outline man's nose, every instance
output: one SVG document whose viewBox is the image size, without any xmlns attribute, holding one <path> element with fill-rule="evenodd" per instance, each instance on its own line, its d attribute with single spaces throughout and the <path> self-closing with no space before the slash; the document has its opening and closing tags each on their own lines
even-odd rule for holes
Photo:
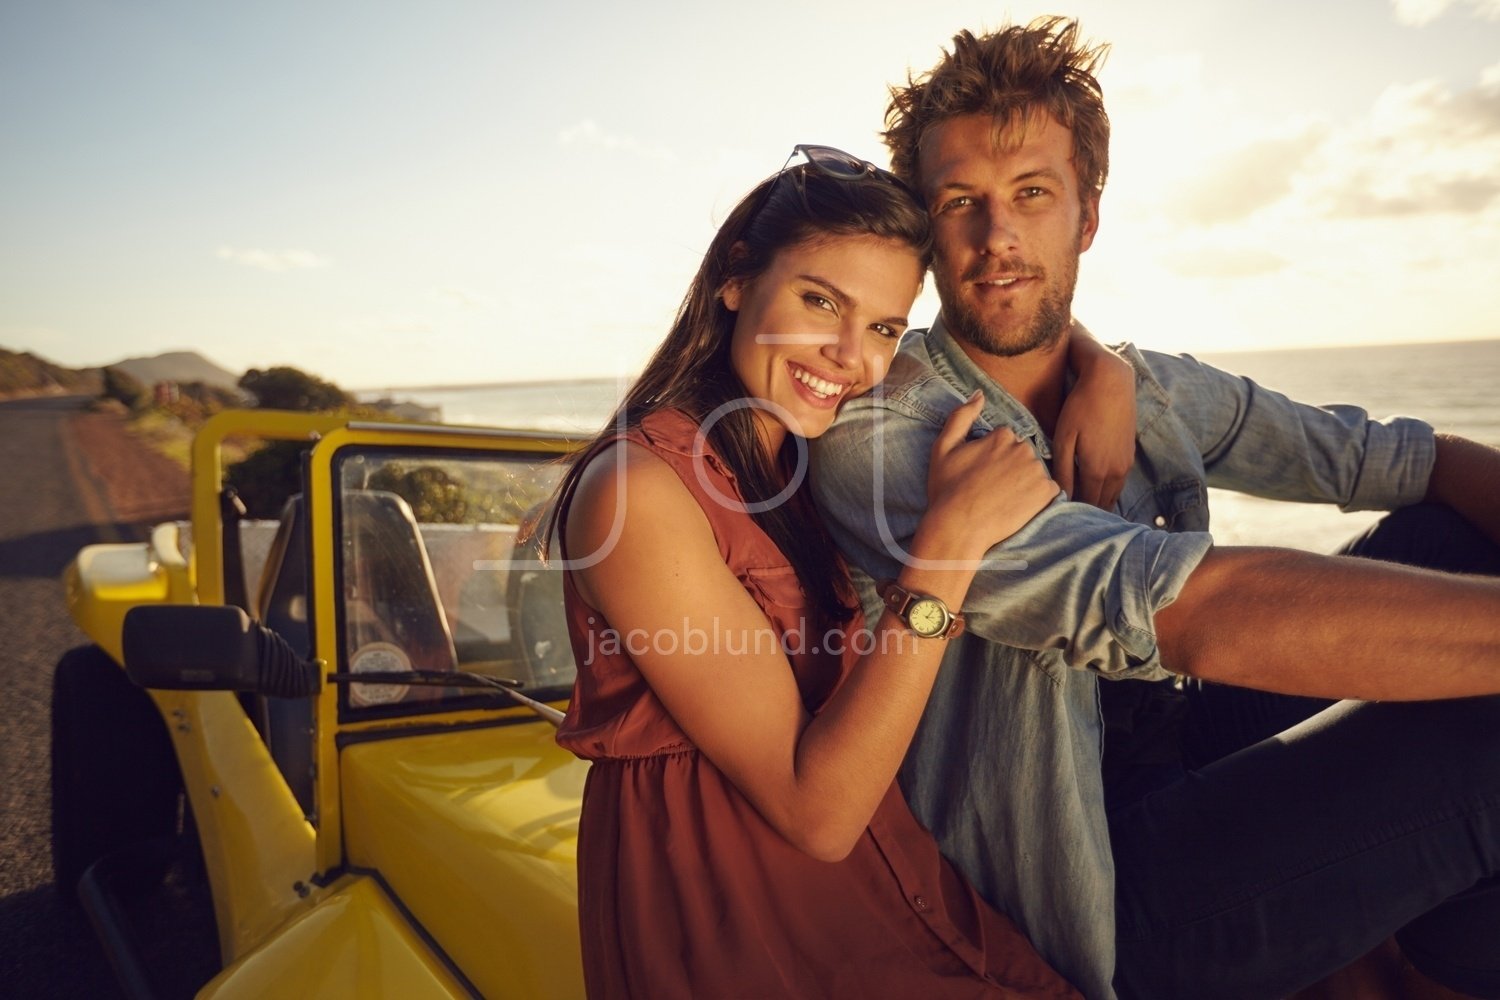
<svg viewBox="0 0 1500 1000">
<path fill-rule="evenodd" d="M 982 237 L 982 250 L 991 255 L 999 255 L 1016 252 L 1019 248 L 1019 238 L 1013 214 L 1007 206 L 989 206 L 982 216 L 982 224 L 985 228 Z"/>
</svg>

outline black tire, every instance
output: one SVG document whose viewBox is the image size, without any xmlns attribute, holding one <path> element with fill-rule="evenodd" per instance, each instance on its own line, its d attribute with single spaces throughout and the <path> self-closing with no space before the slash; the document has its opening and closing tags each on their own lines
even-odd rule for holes
<svg viewBox="0 0 1500 1000">
<path fill-rule="evenodd" d="M 96 645 L 73 648 L 60 658 L 53 677 L 51 749 L 52 860 L 56 886 L 64 899 L 74 902 L 79 878 L 87 868 L 102 857 L 128 845 L 157 838 L 176 836 L 180 831 L 182 780 L 168 731 L 154 701 L 128 679 L 122 668 Z M 160 885 L 166 864 L 132 872 L 126 890 L 141 891 Z"/>
</svg>

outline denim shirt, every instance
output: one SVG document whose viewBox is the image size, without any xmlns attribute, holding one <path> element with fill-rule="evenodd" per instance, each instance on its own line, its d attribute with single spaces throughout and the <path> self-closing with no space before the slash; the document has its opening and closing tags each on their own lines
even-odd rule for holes
<svg viewBox="0 0 1500 1000">
<path fill-rule="evenodd" d="M 1103 737 L 1097 678 L 1164 678 L 1153 625 L 1211 546 L 1206 486 L 1219 486 L 1273 498 L 1339 503 L 1345 510 L 1393 508 L 1418 501 L 1425 492 L 1435 450 L 1430 427 L 1408 417 L 1376 422 L 1356 407 L 1309 407 L 1186 357 L 1141 352 L 1128 345 L 1117 349 L 1136 370 L 1137 454 L 1114 515 L 1060 496 L 1011 538 L 988 552 L 963 605 L 969 628 L 950 645 L 900 777 L 914 812 L 981 894 L 1015 919 L 1053 966 L 1091 998 L 1113 998 L 1114 882 L 1100 770 Z M 883 383 L 871 395 L 849 401 L 830 430 L 812 444 L 812 486 L 833 537 L 851 560 L 871 623 L 882 606 L 872 581 L 895 577 L 925 507 L 928 455 L 945 419 L 977 387 L 986 399 L 976 430 L 1009 427 L 1050 460 L 1050 445 L 1034 417 L 964 355 L 939 322 L 928 333 L 908 336 Z"/>
</svg>

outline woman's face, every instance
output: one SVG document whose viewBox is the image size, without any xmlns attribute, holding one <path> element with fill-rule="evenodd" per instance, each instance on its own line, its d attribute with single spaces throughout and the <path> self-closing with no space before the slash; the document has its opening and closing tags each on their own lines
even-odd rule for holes
<svg viewBox="0 0 1500 1000">
<path fill-rule="evenodd" d="M 778 253 L 764 272 L 752 279 L 726 283 L 721 297 L 736 316 L 731 349 L 731 364 L 749 395 L 773 405 L 754 414 L 772 450 L 779 447 L 788 431 L 813 439 L 828 429 L 842 401 L 869 390 L 884 376 L 920 286 L 922 271 L 916 252 L 904 243 L 872 236 L 827 238 L 787 248 Z"/>
</svg>

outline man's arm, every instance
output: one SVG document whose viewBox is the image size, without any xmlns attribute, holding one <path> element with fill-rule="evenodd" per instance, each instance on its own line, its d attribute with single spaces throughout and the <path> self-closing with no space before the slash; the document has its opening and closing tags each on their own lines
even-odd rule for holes
<svg viewBox="0 0 1500 1000">
<path fill-rule="evenodd" d="M 1210 547 L 1206 534 L 1155 532 L 1081 504 L 1056 501 L 1003 545 L 989 551 L 964 603 L 972 631 L 992 641 L 1027 649 L 1057 649 L 1069 665 L 1122 676 L 1170 671 L 1256 688 L 1325 697 L 1412 700 L 1500 692 L 1500 581 L 1435 573 L 1369 561 L 1274 549 Z M 925 505 L 926 455 L 943 413 L 896 415 L 871 403 L 855 400 L 829 433 L 814 444 L 813 489 L 832 533 L 850 559 L 876 578 L 891 575 Z"/>
<path fill-rule="evenodd" d="M 1436 439 L 1436 454 L 1425 500 L 1445 504 L 1462 515 L 1494 542 L 1500 545 L 1500 450 L 1449 434 L 1437 434 Z"/>
<path fill-rule="evenodd" d="M 1367 560 L 1276 549 L 1224 547 L 1211 551 L 1190 574 L 1173 604 L 1156 612 L 1157 640 L 1164 666 L 1173 672 L 1241 686 L 1292 694 L 1371 700 L 1421 700 L 1500 693 L 1500 580 L 1441 573 Z"/>
<path fill-rule="evenodd" d="M 1391 510 L 1422 501 L 1434 463 L 1434 434 L 1426 422 L 1401 416 L 1376 420 L 1360 407 L 1342 404 L 1316 406 L 1296 401 L 1247 379 L 1191 359 L 1142 350 L 1133 356 L 1167 392 L 1171 411 L 1191 435 L 1200 453 L 1208 485 L 1275 500 L 1337 504 L 1344 511 Z"/>
<path fill-rule="evenodd" d="M 1404 700 L 1500 692 L 1500 584 L 1375 563 L 1278 550 L 1218 548 L 1208 554 L 1184 583 L 1174 604 L 1155 615 L 1159 651 L 1167 670 L 1250 687 L 1317 696 Z M 1500 543 L 1500 451 L 1454 436 L 1436 435 L 1422 422 L 1400 417 L 1376 422 L 1355 406 L 1313 407 L 1189 359 L 1147 354 L 1152 369 L 1170 389 L 1174 410 L 1199 439 L 1210 484 L 1281 499 L 1333 501 L 1347 509 L 1390 509 L 1424 500 L 1446 503 Z"/>
</svg>

